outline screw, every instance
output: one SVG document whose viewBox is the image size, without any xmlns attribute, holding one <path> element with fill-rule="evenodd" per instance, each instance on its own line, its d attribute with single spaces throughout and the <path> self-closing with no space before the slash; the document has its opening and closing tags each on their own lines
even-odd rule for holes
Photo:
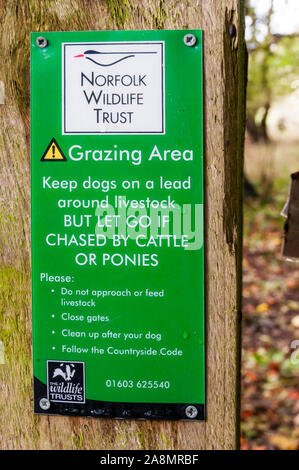
<svg viewBox="0 0 299 470">
<path fill-rule="evenodd" d="M 197 417 L 198 413 L 198 411 L 196 407 L 192 405 L 190 405 L 186 407 L 185 412 L 186 416 L 191 419 L 193 419 Z"/>
<path fill-rule="evenodd" d="M 184 44 L 187 46 L 192 47 L 196 44 L 197 40 L 196 36 L 192 34 L 186 34 L 184 37 Z"/>
<path fill-rule="evenodd" d="M 47 39 L 44 37 L 41 36 L 36 39 L 36 44 L 39 48 L 43 48 L 47 47 L 48 43 Z"/>
<path fill-rule="evenodd" d="M 42 398 L 41 400 L 40 398 L 39 404 L 40 408 L 46 411 L 47 410 L 49 409 L 51 404 L 50 405 L 50 401 L 46 398 Z"/>
</svg>

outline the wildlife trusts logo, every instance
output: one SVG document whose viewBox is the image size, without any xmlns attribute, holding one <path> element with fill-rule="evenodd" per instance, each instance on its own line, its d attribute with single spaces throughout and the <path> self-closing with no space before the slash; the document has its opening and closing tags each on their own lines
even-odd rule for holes
<svg viewBox="0 0 299 470">
<path fill-rule="evenodd" d="M 50 402 L 73 403 L 85 403 L 85 362 L 67 361 L 59 361 L 47 360 L 47 386 L 48 398 Z"/>
</svg>

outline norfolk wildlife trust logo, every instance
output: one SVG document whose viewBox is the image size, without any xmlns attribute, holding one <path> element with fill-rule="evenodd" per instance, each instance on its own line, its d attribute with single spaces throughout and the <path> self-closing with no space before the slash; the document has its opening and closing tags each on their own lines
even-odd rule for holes
<svg viewBox="0 0 299 470">
<path fill-rule="evenodd" d="M 85 403 L 85 362 L 67 361 L 59 361 L 47 360 L 47 394 L 49 402 L 72 403 Z"/>
<path fill-rule="evenodd" d="M 62 134 L 165 134 L 164 45 L 164 41 L 133 41 L 129 42 L 63 43 L 62 48 Z"/>
</svg>

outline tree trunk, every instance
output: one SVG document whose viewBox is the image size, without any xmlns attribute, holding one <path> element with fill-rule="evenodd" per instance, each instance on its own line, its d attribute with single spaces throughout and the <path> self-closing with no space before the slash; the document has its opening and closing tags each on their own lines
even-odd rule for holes
<svg viewBox="0 0 299 470">
<path fill-rule="evenodd" d="M 146 0 L 139 2 L 132 0 L 21 0 L 0 0 L 1 48 L 2 55 L 0 77 L 5 89 L 5 103 L 1 104 L 0 149 L 1 176 L 0 191 L 1 216 L 0 225 L 0 286 L 0 336 L 5 348 L 5 364 L 0 366 L 0 449 L 230 449 L 238 447 L 239 431 L 239 374 L 240 336 L 242 213 L 242 185 L 245 85 L 244 0 L 161 0 Z M 202 423 L 118 420 L 59 417 L 33 415 L 33 401 L 31 355 L 30 250 L 29 89 L 29 31 L 136 29 L 178 29 L 199 28 L 204 29 L 205 97 L 205 151 L 206 301 L 207 421 Z"/>
</svg>

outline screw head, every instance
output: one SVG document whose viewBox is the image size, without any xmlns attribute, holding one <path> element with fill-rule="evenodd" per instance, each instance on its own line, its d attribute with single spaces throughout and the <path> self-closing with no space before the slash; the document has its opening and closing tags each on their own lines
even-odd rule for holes
<svg viewBox="0 0 299 470">
<path fill-rule="evenodd" d="M 47 39 L 45 37 L 39 36 L 41 37 L 37 37 L 36 41 L 35 41 L 37 46 L 40 48 L 44 48 L 47 47 L 48 43 Z"/>
<path fill-rule="evenodd" d="M 40 398 L 39 404 L 40 408 L 46 411 L 47 410 L 49 409 L 51 405 L 49 400 L 46 398 L 42 398 L 41 400 Z"/>
<path fill-rule="evenodd" d="M 198 412 L 197 408 L 193 405 L 190 405 L 186 407 L 185 412 L 187 418 L 192 419 L 196 418 L 198 414 Z"/>
<path fill-rule="evenodd" d="M 193 47 L 196 44 L 197 40 L 196 36 L 192 34 L 189 33 L 184 36 L 184 44 L 189 47 Z"/>
</svg>

